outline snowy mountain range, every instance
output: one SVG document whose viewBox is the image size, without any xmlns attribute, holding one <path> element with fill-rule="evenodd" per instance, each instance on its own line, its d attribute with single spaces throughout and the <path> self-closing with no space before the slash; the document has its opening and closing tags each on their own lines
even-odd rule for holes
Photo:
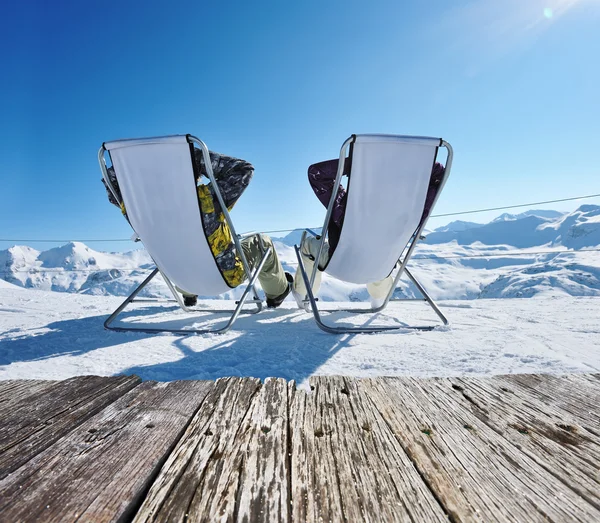
<svg viewBox="0 0 600 523">
<path fill-rule="evenodd" d="M 600 245 L 600 206 L 592 205 L 583 205 L 573 212 L 564 214 L 553 211 L 530 211 L 517 215 L 504 214 L 487 224 L 478 224 L 467 222 L 454 222 L 444 227 L 435 230 L 427 236 L 426 243 L 431 244 L 441 244 L 455 241 L 458 245 L 470 245 L 477 242 L 487 245 L 510 245 L 517 248 L 526 248 L 543 245 L 553 247 L 561 246 L 570 249 L 578 249 Z"/>
<path fill-rule="evenodd" d="M 600 253 L 589 249 L 600 248 L 600 206 L 585 205 L 570 213 L 560 213 L 556 211 L 530 211 L 515 215 L 503 214 L 488 224 L 460 221 L 455 221 L 430 233 L 415 251 L 411 264 L 414 272 L 435 299 L 460 299 L 518 297 L 529 297 L 541 293 L 564 293 L 575 296 L 600 294 Z M 26 288 L 97 295 L 126 296 L 136 287 L 154 266 L 144 249 L 123 253 L 109 253 L 94 251 L 83 243 L 73 242 L 59 247 L 40 252 L 27 246 L 15 246 L 0 252 L 0 278 L 10 284 Z M 327 301 L 367 300 L 366 288 L 330 279 L 325 274 L 320 299 Z M 297 265 L 293 245 L 299 241 L 302 231 L 296 230 L 282 238 L 273 238 L 276 249 L 286 271 L 294 273 Z M 166 297 L 170 293 L 161 278 L 157 278 L 142 292 L 145 297 Z M 412 285 L 402 281 L 396 295 L 412 297 L 418 295 Z M 224 299 L 238 298 L 243 289 L 237 288 L 224 295 Z M 514 256 L 516 248 L 525 255 Z"/>
</svg>

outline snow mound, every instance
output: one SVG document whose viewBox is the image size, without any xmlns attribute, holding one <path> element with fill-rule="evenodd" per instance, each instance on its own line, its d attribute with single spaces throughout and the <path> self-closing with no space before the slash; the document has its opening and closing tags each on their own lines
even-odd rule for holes
<svg viewBox="0 0 600 523">
<path fill-rule="evenodd" d="M 0 288 L 7 289 L 17 289 L 18 287 L 4 280 L 0 279 Z"/>
</svg>

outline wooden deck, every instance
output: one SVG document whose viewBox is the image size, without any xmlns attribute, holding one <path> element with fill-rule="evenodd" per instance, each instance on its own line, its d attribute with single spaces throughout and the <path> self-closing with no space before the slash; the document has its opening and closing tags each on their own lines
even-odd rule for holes
<svg viewBox="0 0 600 523">
<path fill-rule="evenodd" d="M 62 381 L 0 381 L 0 521 L 169 521 L 326 521 L 418 522 L 441 521 L 600 521 L 600 375 L 515 375 L 481 379 L 425 379 L 403 378 L 354 379 L 339 377 L 314 378 L 310 394 L 281 379 L 266 380 L 227 378 L 216 381 L 142 382 L 136 377 L 80 377 Z"/>
</svg>

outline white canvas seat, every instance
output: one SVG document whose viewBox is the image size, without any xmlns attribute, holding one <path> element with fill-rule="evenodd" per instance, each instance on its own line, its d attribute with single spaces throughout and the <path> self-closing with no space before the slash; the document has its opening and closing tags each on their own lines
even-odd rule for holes
<svg viewBox="0 0 600 523">
<path fill-rule="evenodd" d="M 449 175 L 452 161 L 452 147 L 440 138 L 387 135 L 353 135 L 345 141 L 341 149 L 339 166 L 334 187 L 339 187 L 348 150 L 350 158 L 350 169 L 348 181 L 346 206 L 343 223 L 338 243 L 326 266 L 321 268 L 329 275 L 349 283 L 366 284 L 385 279 L 398 266 L 393 286 L 383 305 L 375 309 L 363 310 L 352 309 L 351 312 L 378 312 L 386 306 L 402 274 L 406 272 L 426 301 L 431 305 L 443 322 L 448 322 L 422 287 L 405 267 L 411 255 L 443 186 Z M 300 268 L 306 284 L 307 294 L 305 302 L 310 303 L 318 325 L 328 332 L 370 332 L 407 327 L 374 327 L 352 328 L 326 325 L 321 319 L 312 289 L 317 269 L 316 263 L 311 275 L 307 275 L 300 253 L 301 247 L 295 246 Z M 434 164 L 440 146 L 446 147 L 448 154 L 444 175 L 432 205 L 425 211 L 427 194 Z M 317 260 L 321 260 L 321 251 L 326 239 L 336 195 L 334 190 L 330 200 L 320 240 Z"/>
<path fill-rule="evenodd" d="M 214 177 L 208 149 L 202 141 L 189 135 L 170 136 L 105 142 L 99 152 L 99 160 L 104 179 L 116 200 L 124 205 L 131 226 L 156 264 L 156 269 L 108 319 L 105 324 L 106 328 L 120 330 L 164 331 L 190 333 L 228 331 L 240 312 L 248 295 L 252 291 L 256 312 L 262 309 L 262 303 L 257 294 L 253 284 L 268 254 L 267 249 L 259 266 L 252 275 Z M 218 329 L 177 330 L 154 328 L 111 327 L 112 323 L 117 316 L 159 271 L 182 308 L 187 310 L 175 286 L 191 294 L 217 296 L 231 289 L 221 274 L 212 253 L 204 232 L 197 193 L 196 178 L 200 173 L 195 173 L 192 159 L 194 143 L 198 145 L 202 152 L 207 173 L 235 242 L 238 254 L 242 260 L 249 280 L 243 296 L 234 311 L 224 311 L 233 314 L 225 327 Z M 107 151 L 110 157 L 120 192 L 114 187 L 108 175 L 105 159 Z"/>
</svg>

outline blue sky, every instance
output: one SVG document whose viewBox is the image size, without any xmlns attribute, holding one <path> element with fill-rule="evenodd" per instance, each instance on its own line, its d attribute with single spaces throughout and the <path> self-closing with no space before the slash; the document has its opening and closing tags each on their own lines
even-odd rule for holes
<svg viewBox="0 0 600 523">
<path fill-rule="evenodd" d="M 599 0 L 580 0 L 370 1 L 237 2 L 71 1 L 7 3 L 0 24 L 2 79 L 0 83 L 1 144 L 0 239 L 66 239 L 129 238 L 131 231 L 117 209 L 106 201 L 96 157 L 101 142 L 119 138 L 188 133 L 201 137 L 211 149 L 249 160 L 256 168 L 254 179 L 232 213 L 238 231 L 279 229 L 320 225 L 325 213 L 305 179 L 308 164 L 338 156 L 341 144 L 352 133 L 385 133 L 441 136 L 452 144 L 456 153 L 452 174 L 435 212 L 440 213 L 600 193 L 600 170 L 595 155 L 600 134 Z M 132 247 L 129 243 L 89 243 L 96 249 L 118 250 Z M 463 216 L 467 220 L 488 221 L 501 212 Z M 569 211 L 582 203 L 600 203 L 588 200 L 549 207 Z M 27 242 L 39 250 L 53 245 Z M 0 242 L 1 250 L 15 242 Z"/>
</svg>

